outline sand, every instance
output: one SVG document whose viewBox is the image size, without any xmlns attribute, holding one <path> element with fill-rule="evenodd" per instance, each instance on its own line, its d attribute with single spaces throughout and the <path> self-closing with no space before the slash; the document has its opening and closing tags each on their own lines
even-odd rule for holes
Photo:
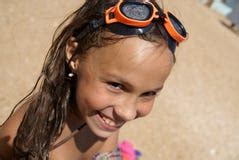
<svg viewBox="0 0 239 160">
<path fill-rule="evenodd" d="M 238 72 L 239 66 L 239 36 L 238 36 L 226 28 L 219 22 L 225 18 L 201 5 L 195 0 L 191 0 L 179 1 L 181 0 L 170 1 L 164 0 L 166 8 L 176 14 L 185 25 L 190 35 L 188 41 L 180 45 L 177 52 L 177 62 L 165 86 L 164 90 L 158 98 L 154 108 L 149 116 L 130 123 L 123 128 L 121 138 L 130 140 L 142 153 L 142 160 L 239 160 L 239 111 L 238 107 L 239 99 L 239 76 Z M 19 0 L 3 1 L 0 2 L 0 46 L 1 50 L 0 59 L 0 71 L 1 75 L 0 82 L 0 122 L 3 122 L 10 112 L 12 108 L 22 97 L 28 93 L 33 86 L 41 69 L 44 57 L 49 47 L 53 33 L 57 25 L 71 12 L 80 5 L 80 1 L 74 0 L 65 1 L 61 0 L 54 1 L 48 0 L 35 1 L 37 0 Z"/>
</svg>

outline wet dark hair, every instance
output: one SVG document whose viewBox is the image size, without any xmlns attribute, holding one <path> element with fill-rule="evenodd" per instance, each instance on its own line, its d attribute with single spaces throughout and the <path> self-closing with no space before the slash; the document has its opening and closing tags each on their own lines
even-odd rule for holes
<svg viewBox="0 0 239 160">
<path fill-rule="evenodd" d="M 102 16 L 102 12 L 107 4 L 107 6 L 115 4 L 119 1 L 116 0 L 86 0 L 86 2 L 77 10 L 68 17 L 67 17 L 65 21 L 60 24 L 54 35 L 53 41 L 47 55 L 40 75 L 32 91 L 16 105 L 14 109 L 23 103 L 28 103 L 29 107 L 18 129 L 16 137 L 15 137 L 13 146 L 14 150 L 14 159 L 25 159 L 32 160 L 41 159 L 39 160 L 47 159 L 50 148 L 61 134 L 69 111 L 69 107 L 74 100 L 74 81 L 70 81 L 66 78 L 69 72 L 69 66 L 66 62 L 66 45 L 69 39 L 77 34 L 84 34 L 80 32 L 92 19 L 96 19 Z M 118 36 L 114 34 L 109 35 L 104 33 L 109 31 L 104 27 L 100 27 L 99 29 L 86 34 L 84 37 L 79 40 L 77 48 L 72 58 L 78 57 L 83 58 L 86 56 L 87 50 L 93 47 L 103 47 L 117 42 L 122 39 L 122 36 Z M 143 39 L 149 41 L 154 42 L 160 45 L 167 43 L 168 36 L 165 30 L 159 22 L 154 24 L 150 31 L 144 34 L 138 36 Z M 158 9 L 162 10 L 154 0 L 150 0 Z M 127 36 L 123 36 L 123 38 L 127 38 Z"/>
</svg>

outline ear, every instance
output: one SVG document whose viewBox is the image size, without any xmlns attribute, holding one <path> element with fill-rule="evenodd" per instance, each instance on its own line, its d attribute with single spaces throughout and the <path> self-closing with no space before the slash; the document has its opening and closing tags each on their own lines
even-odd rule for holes
<svg viewBox="0 0 239 160">
<path fill-rule="evenodd" d="M 74 72 L 76 72 L 76 71 L 78 67 L 78 60 L 77 58 L 73 58 L 72 60 L 72 56 L 74 55 L 78 45 L 78 42 L 76 42 L 74 37 L 71 37 L 67 42 L 65 53 L 66 53 L 66 62 L 69 63 L 69 65 L 70 69 Z M 69 62 L 70 60 L 70 63 Z"/>
</svg>

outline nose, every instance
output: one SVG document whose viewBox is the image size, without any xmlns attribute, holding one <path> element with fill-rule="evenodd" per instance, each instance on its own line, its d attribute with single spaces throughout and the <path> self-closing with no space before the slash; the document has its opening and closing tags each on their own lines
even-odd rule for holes
<svg viewBox="0 0 239 160">
<path fill-rule="evenodd" d="M 116 105 L 115 104 L 114 110 L 114 114 L 116 114 L 116 116 L 120 119 L 124 121 L 130 121 L 135 119 L 137 115 L 137 103 L 135 98 L 130 98 L 132 99 L 125 99 L 120 102 Z"/>
</svg>

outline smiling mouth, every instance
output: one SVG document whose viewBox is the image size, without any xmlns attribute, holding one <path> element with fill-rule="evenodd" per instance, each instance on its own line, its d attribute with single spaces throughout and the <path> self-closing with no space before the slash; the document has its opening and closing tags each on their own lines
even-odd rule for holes
<svg viewBox="0 0 239 160">
<path fill-rule="evenodd" d="M 99 117 L 101 118 L 104 123 L 110 127 L 115 128 L 119 128 L 124 124 L 122 123 L 118 123 L 118 124 L 111 118 L 107 116 L 100 112 L 98 112 Z"/>
</svg>

